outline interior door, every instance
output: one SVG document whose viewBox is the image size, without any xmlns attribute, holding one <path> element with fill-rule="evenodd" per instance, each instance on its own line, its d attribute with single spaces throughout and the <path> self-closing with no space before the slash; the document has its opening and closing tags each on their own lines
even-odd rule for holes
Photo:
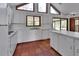
<svg viewBox="0 0 79 59">
<path fill-rule="evenodd" d="M 70 31 L 75 31 L 75 19 L 74 18 L 70 18 Z"/>
</svg>

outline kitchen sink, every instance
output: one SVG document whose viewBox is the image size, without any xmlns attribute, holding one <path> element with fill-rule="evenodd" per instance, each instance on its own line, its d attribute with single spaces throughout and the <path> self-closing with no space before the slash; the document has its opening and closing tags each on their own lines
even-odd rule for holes
<svg viewBox="0 0 79 59">
<path fill-rule="evenodd" d="M 15 31 L 9 31 L 8 34 L 9 35 Z"/>
</svg>

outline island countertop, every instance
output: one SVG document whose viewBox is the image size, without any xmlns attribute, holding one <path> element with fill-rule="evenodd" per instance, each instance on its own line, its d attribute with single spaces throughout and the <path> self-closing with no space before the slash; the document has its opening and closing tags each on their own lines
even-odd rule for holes
<svg viewBox="0 0 79 59">
<path fill-rule="evenodd" d="M 79 39 L 79 32 L 75 32 L 67 31 L 56 31 L 54 30 L 51 32 L 61 34 L 61 35 L 65 35 L 70 37 Z"/>
</svg>

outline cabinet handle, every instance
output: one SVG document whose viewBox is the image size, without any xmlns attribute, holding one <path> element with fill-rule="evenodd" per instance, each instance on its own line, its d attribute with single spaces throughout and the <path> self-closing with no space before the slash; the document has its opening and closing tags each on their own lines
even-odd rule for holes
<svg viewBox="0 0 79 59">
<path fill-rule="evenodd" d="M 79 49 L 75 49 L 77 50 L 77 53 L 79 53 Z"/>
<path fill-rule="evenodd" d="M 69 48 L 72 49 L 72 46 Z"/>
</svg>

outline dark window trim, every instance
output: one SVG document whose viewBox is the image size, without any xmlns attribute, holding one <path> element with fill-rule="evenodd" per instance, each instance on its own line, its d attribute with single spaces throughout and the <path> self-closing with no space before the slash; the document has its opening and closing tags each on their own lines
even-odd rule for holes
<svg viewBox="0 0 79 59">
<path fill-rule="evenodd" d="M 29 27 L 40 27 L 41 25 L 41 16 L 33 16 L 33 22 L 33 26 L 31 26 L 27 25 L 27 16 L 31 16 L 33 15 L 27 15 L 26 18 L 26 26 Z M 39 17 L 39 25 L 34 25 L 34 21 L 35 23 L 34 18 L 35 17 Z"/>
<path fill-rule="evenodd" d="M 50 3 L 50 7 L 54 8 L 58 13 L 60 16 L 61 13 L 54 5 Z"/>
<path fill-rule="evenodd" d="M 27 3 L 22 3 L 16 6 L 17 8 L 22 6 L 26 4 L 29 4 Z"/>
<path fill-rule="evenodd" d="M 59 17 L 53 17 L 53 19 L 62 19 Z M 57 20 L 55 21 L 59 21 L 61 20 Z"/>
<path fill-rule="evenodd" d="M 68 22 L 68 18 L 67 20 L 67 25 L 66 23 L 67 27 L 67 32 L 68 30 L 68 24 L 69 26 Z"/>
<path fill-rule="evenodd" d="M 46 3 L 46 12 L 40 12 L 38 7 L 39 5 L 39 3 L 37 3 L 37 12 L 40 13 L 48 13 L 48 3 Z"/>
<path fill-rule="evenodd" d="M 29 3 L 23 3 L 21 4 L 20 4 L 16 6 L 16 10 L 23 11 L 34 12 L 35 10 L 35 3 L 33 3 L 33 11 L 29 10 L 22 10 L 17 8 L 25 5 L 27 4 L 31 4 Z"/>
</svg>

